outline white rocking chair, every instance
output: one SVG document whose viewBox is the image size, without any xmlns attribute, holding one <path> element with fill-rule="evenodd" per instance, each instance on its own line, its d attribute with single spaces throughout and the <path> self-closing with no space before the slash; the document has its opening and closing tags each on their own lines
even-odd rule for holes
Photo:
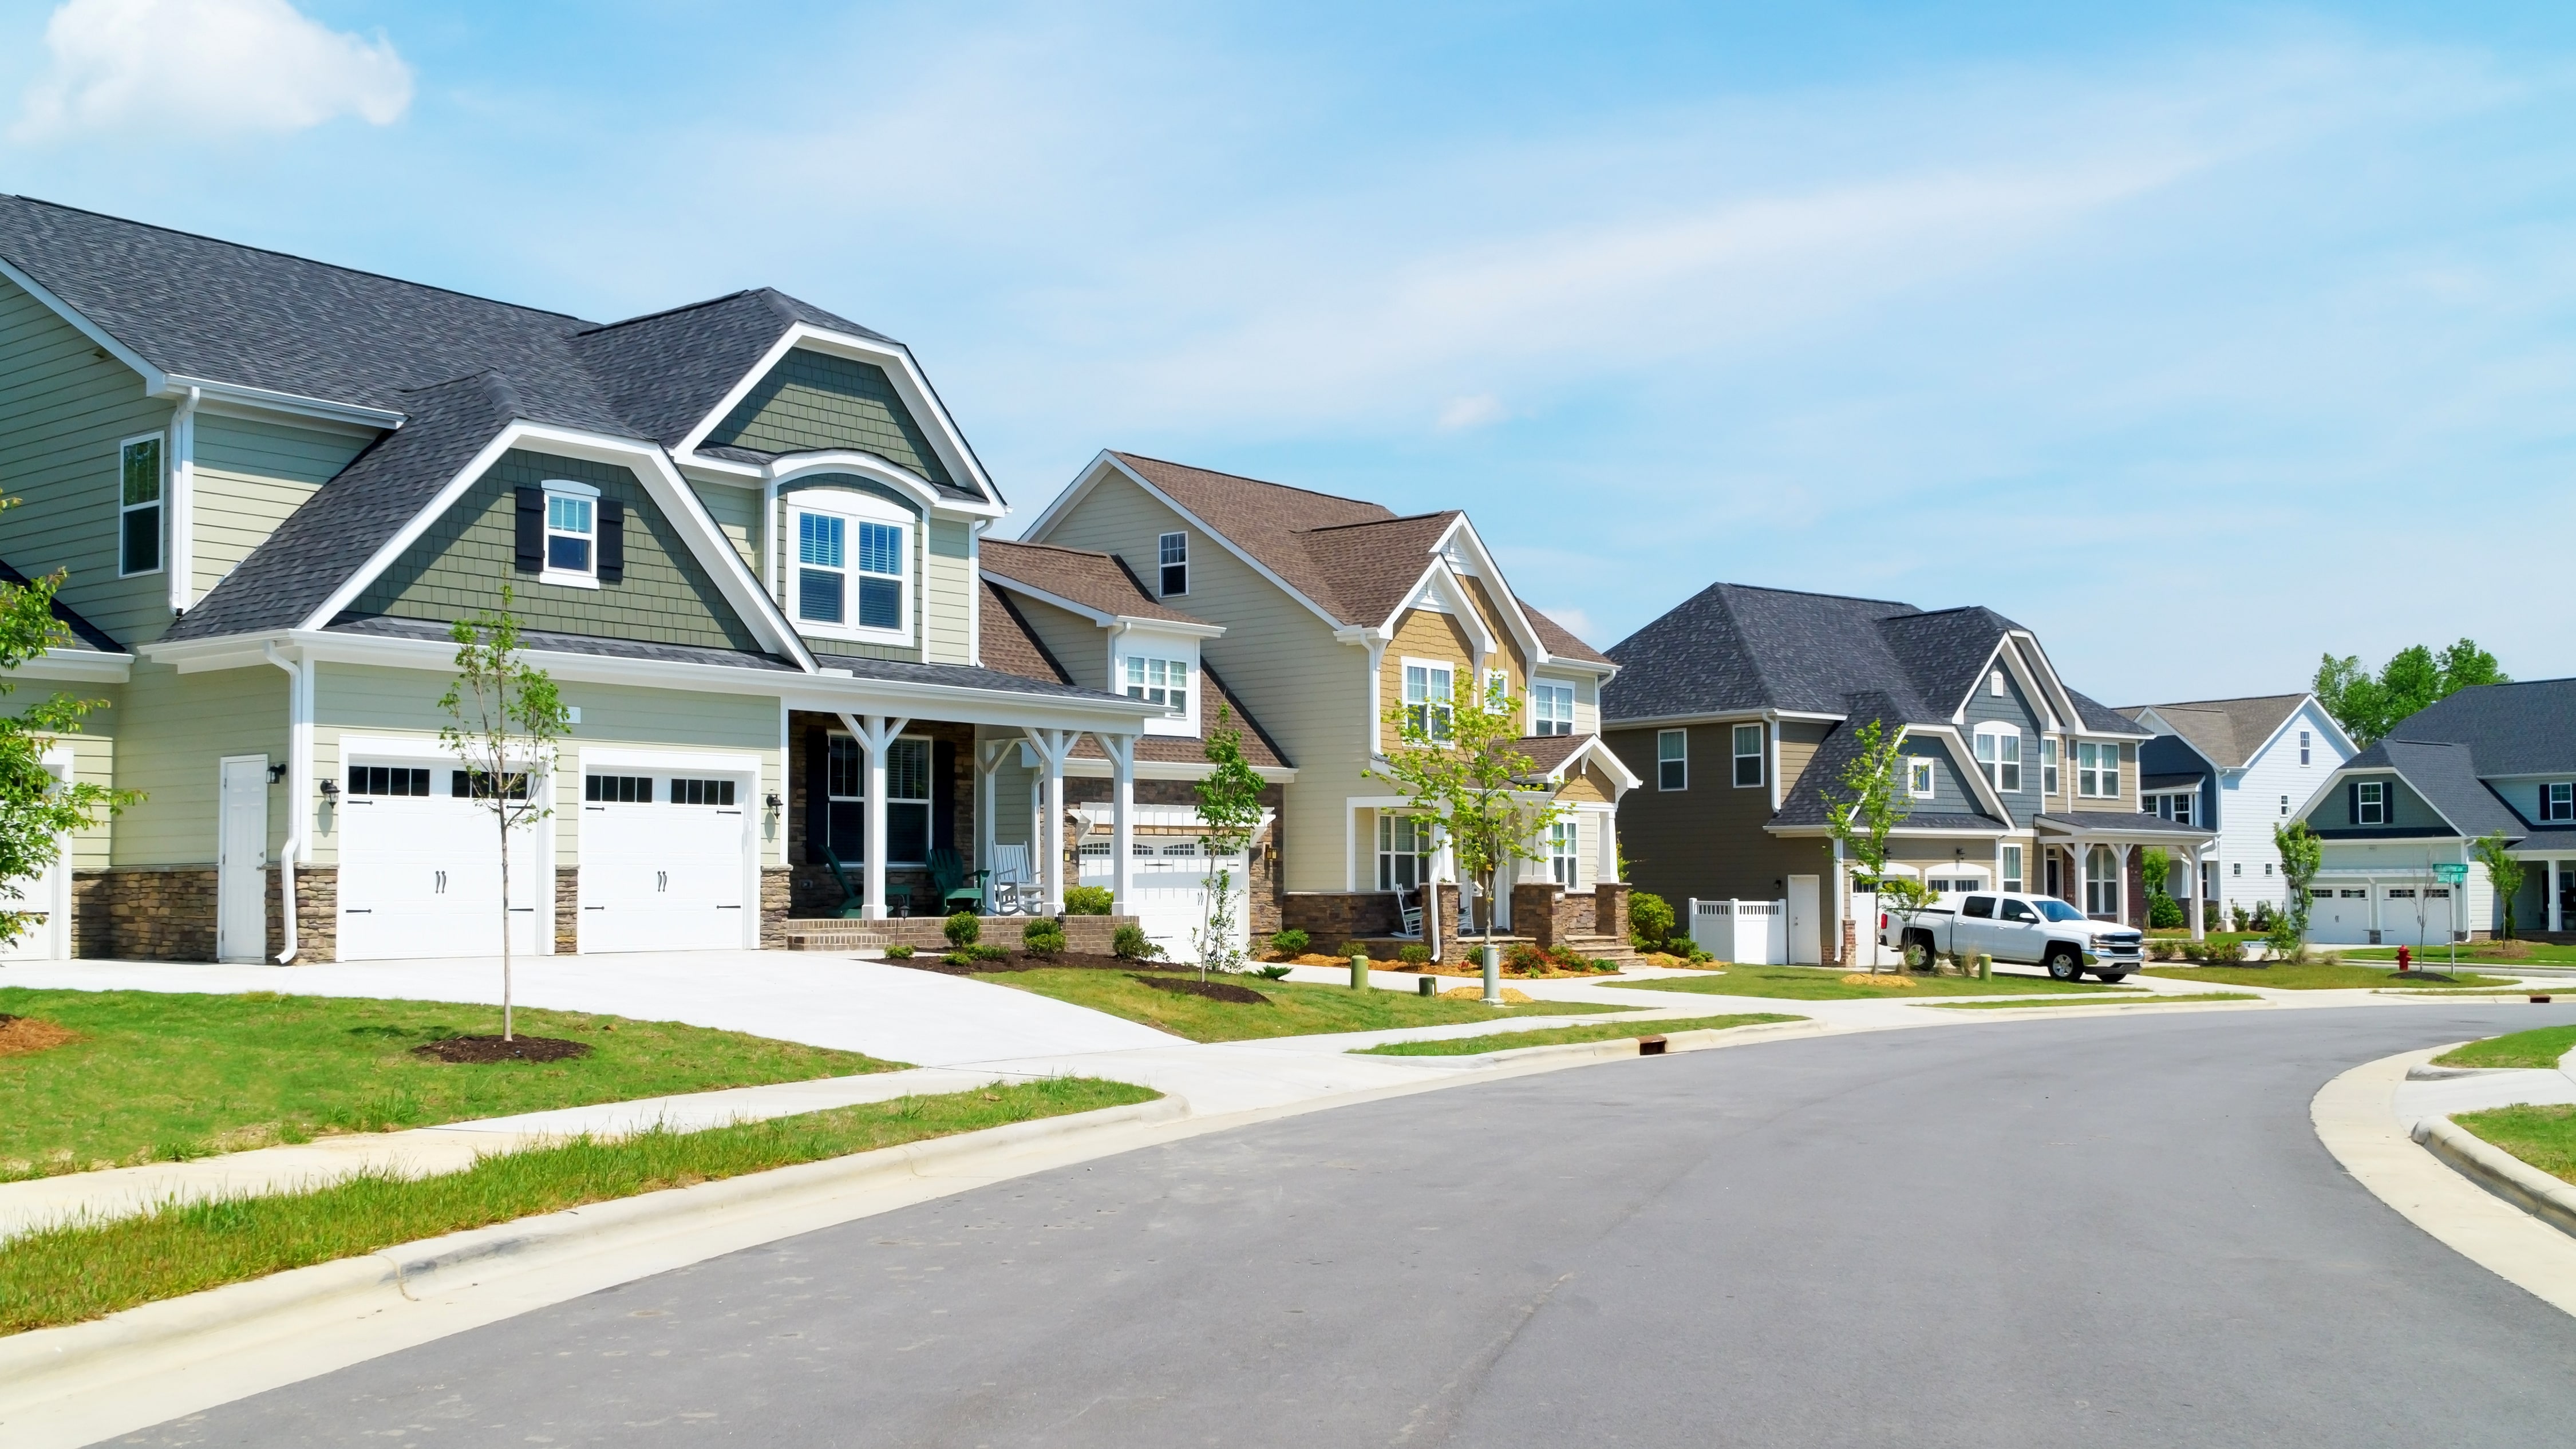
<svg viewBox="0 0 2576 1449">
<path fill-rule="evenodd" d="M 1423 934 L 1424 911 L 1419 892 L 1399 888 L 1396 893 L 1400 919 L 1399 935 L 1419 939 Z M 1406 905 L 1407 896 L 1413 897 L 1413 904 Z"/>
<path fill-rule="evenodd" d="M 1026 844 L 997 844 L 994 849 L 991 908 L 995 915 L 1034 914 L 1043 910 L 1043 885 L 1034 879 L 1029 848 Z"/>
</svg>

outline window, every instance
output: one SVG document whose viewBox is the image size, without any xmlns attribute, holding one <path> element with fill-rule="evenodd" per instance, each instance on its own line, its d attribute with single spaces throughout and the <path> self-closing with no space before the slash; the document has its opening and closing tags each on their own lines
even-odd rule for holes
<svg viewBox="0 0 2576 1449">
<path fill-rule="evenodd" d="M 2416 896 L 2416 891 L 2411 888 L 2390 888 L 2387 893 L 2389 899 L 2396 900 L 2413 900 Z"/>
<path fill-rule="evenodd" d="M 543 571 L 541 577 L 558 576 L 555 581 L 590 581 L 595 579 L 596 551 L 597 489 L 578 483 L 550 479 L 545 485 L 545 525 Z"/>
<path fill-rule="evenodd" d="M 2541 793 L 2542 807 L 2541 815 L 2544 822 L 2561 822 L 2576 821 L 2576 782 L 2554 782 L 2543 785 Z"/>
<path fill-rule="evenodd" d="M 1191 665 L 1187 661 L 1131 656 L 1124 657 L 1123 690 L 1128 697 L 1164 705 L 1176 713 L 1187 713 Z"/>
<path fill-rule="evenodd" d="M 2076 746 L 2077 786 L 2079 796 L 2100 798 L 2115 797 L 2121 793 L 2119 745 L 2115 744 L 2101 744 L 2079 741 Z"/>
<path fill-rule="evenodd" d="M 2145 812 L 2186 825 L 2193 824 L 2195 795 L 2191 793 L 2171 793 L 2147 797 Z"/>
<path fill-rule="evenodd" d="M 1381 813 L 1378 818 L 1378 889 L 1386 891 L 1411 891 L 1419 888 L 1429 877 L 1430 858 L 1434 852 L 1430 823 L 1417 817 Z"/>
<path fill-rule="evenodd" d="M 2299 763 L 2303 766 L 2311 764 L 2311 731 L 2301 730 L 2298 735 Z"/>
<path fill-rule="evenodd" d="M 2061 789 L 2059 751 L 2059 742 L 2054 736 L 2041 738 L 2040 750 L 2043 778 L 2042 790 L 2045 795 L 2053 796 L 2059 794 Z"/>
<path fill-rule="evenodd" d="M 1683 729 L 1660 730 L 1657 735 L 1657 779 L 1659 791 L 1679 791 L 1687 788 L 1687 734 Z"/>
<path fill-rule="evenodd" d="M 2090 848 L 2087 855 L 2086 912 L 2095 917 L 2117 919 L 2120 913 L 2121 885 L 2118 859 L 2109 847 L 2096 845 Z"/>
<path fill-rule="evenodd" d="M 673 778 L 670 782 L 669 803 L 677 805 L 697 805 L 730 807 L 735 804 L 736 782 L 730 779 Z"/>
<path fill-rule="evenodd" d="M 1570 889 L 1576 886 L 1579 851 L 1579 821 L 1569 819 L 1552 822 L 1549 827 L 1548 852 L 1552 877 L 1559 887 Z"/>
<path fill-rule="evenodd" d="M 1907 775 L 1909 796 L 1914 799 L 1927 800 L 1935 798 L 1935 774 L 1933 762 L 1927 758 L 1909 757 L 1907 763 Z"/>
<path fill-rule="evenodd" d="M 2000 903 L 1999 918 L 2006 921 L 2019 922 L 2036 922 L 2038 917 L 2029 904 L 2021 901 L 2007 899 Z"/>
<path fill-rule="evenodd" d="M 351 795 L 425 797 L 430 794 L 429 770 L 425 768 L 361 765 L 352 767 L 348 774 L 348 790 Z"/>
<path fill-rule="evenodd" d="M 2044 919 L 2054 922 L 2064 922 L 2082 919 L 2081 914 L 2071 905 L 2055 899 L 2046 899 L 2036 903 L 2038 912 Z"/>
<path fill-rule="evenodd" d="M 1483 703 L 1487 713 L 1504 713 L 1510 708 L 1510 681 L 1508 672 L 1504 670 L 1487 670 L 1484 674 Z"/>
<path fill-rule="evenodd" d="M 2231 875 L 2235 877 L 2242 877 L 2242 862 L 2231 862 Z"/>
<path fill-rule="evenodd" d="M 1975 754 L 1981 768 L 1999 793 L 2019 793 L 2022 789 L 2021 764 L 2021 739 L 2018 731 L 2008 726 L 1979 726 L 1975 738 Z"/>
<path fill-rule="evenodd" d="M 2265 877 L 2268 878 L 2272 876 L 2274 872 L 2274 868 L 2273 863 L 2268 862 L 2264 864 L 2263 872 Z"/>
<path fill-rule="evenodd" d="M 1574 690 L 1572 685 L 1535 683 L 1531 687 L 1534 733 L 1541 736 L 1570 735 L 1574 732 L 1573 710 L 1574 704 Z"/>
<path fill-rule="evenodd" d="M 930 847 L 930 741 L 900 737 L 888 745 L 886 765 L 886 841 L 888 865 L 919 865 L 926 860 Z M 853 736 L 836 733 L 828 736 L 826 827 L 828 847 L 847 865 L 863 861 L 865 851 L 866 757 Z"/>
<path fill-rule="evenodd" d="M 1158 539 L 1158 555 L 1160 594 L 1166 597 L 1186 595 L 1188 591 L 1188 545 L 1186 532 L 1162 533 Z"/>
<path fill-rule="evenodd" d="M 2284 818 L 2288 817 L 2290 800 L 2286 794 L 2279 798 L 2279 814 Z"/>
<path fill-rule="evenodd" d="M 124 441 L 120 448 L 120 574 L 128 576 L 159 571 L 162 564 L 163 440 L 159 434 Z"/>
<path fill-rule="evenodd" d="M 797 619 L 833 628 L 908 633 L 907 526 L 798 508 L 795 531 L 797 565 L 794 589 Z"/>
<path fill-rule="evenodd" d="M 1990 696 L 1999 698 L 2008 697 L 2008 688 L 2004 673 L 2001 669 L 1990 670 L 1988 685 Z"/>
<path fill-rule="evenodd" d="M 584 799 L 589 802 L 616 803 L 651 803 L 654 799 L 654 780 L 648 776 L 634 776 L 587 774 L 585 778 Z"/>
<path fill-rule="evenodd" d="M 2387 785 L 2380 781 L 2355 782 L 2353 823 L 2357 825 L 2383 825 L 2388 823 Z"/>
<path fill-rule="evenodd" d="M 1455 689 L 1453 667 L 1444 664 L 1408 663 L 1404 667 L 1404 699 L 1407 721 L 1415 731 L 1430 739 L 1444 740 L 1450 737 Z"/>
<path fill-rule="evenodd" d="M 1733 756 L 1733 784 L 1738 787 L 1758 787 L 1764 783 L 1764 726 L 1757 724 L 1736 725 L 1732 732 Z"/>
<path fill-rule="evenodd" d="M 1985 895 L 1971 895 L 1964 901 L 1960 913 L 1962 917 L 1976 919 L 1990 919 L 1994 918 L 1995 902 L 1994 897 Z"/>
<path fill-rule="evenodd" d="M 2007 845 L 2002 848 L 2001 889 L 2008 893 L 2019 893 L 2024 890 L 2023 847 L 2015 845 Z M 2024 918 L 2013 915 L 2013 909 L 2019 903 L 2007 902 L 2006 919 Z"/>
<path fill-rule="evenodd" d="M 451 773 L 451 798 L 491 799 L 496 794 L 491 777 L 484 772 L 473 770 L 458 770 Z M 507 799 L 524 800 L 529 797 L 529 776 L 523 772 L 515 772 L 502 777 L 501 788 Z"/>
</svg>

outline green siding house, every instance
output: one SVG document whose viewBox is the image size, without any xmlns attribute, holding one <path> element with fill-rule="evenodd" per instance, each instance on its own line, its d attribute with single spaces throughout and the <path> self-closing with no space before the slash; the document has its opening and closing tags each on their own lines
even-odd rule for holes
<svg viewBox="0 0 2576 1449">
<path fill-rule="evenodd" d="M 1000 842 L 1042 836 L 1022 798 L 990 788 L 1005 759 L 1066 760 L 1110 761 L 1110 823 L 1127 831 L 1136 742 L 1167 708 L 1072 679 L 1011 637 L 989 663 L 980 540 L 1008 508 L 903 344 L 772 290 L 752 290 L 613 324 L 540 311 L 16 197 L 0 196 L 0 498 L 0 581 L 61 572 L 74 641 L 25 667 L 18 696 L 71 688 L 110 704 L 49 757 L 59 772 L 145 792 L 143 804 L 74 841 L 48 878 L 0 884 L 42 919 L 19 954 L 289 962 L 485 954 L 510 933 L 537 953 L 784 946 L 796 917 L 869 917 L 939 913 L 956 874 L 987 869 Z M 498 606 L 507 586 L 535 662 L 555 677 L 578 718 L 552 759 L 531 761 L 554 814 L 515 843 L 508 901 L 491 832 L 438 740 L 457 619 Z M 1068 851 L 1038 852 L 1020 901 L 1061 905 Z"/>
</svg>

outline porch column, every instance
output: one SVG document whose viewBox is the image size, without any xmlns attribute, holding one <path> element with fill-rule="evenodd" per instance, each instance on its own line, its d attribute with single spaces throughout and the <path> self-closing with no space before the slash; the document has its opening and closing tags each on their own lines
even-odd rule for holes
<svg viewBox="0 0 2576 1449">
<path fill-rule="evenodd" d="M 1111 760 L 1113 775 L 1112 876 L 1113 914 L 1129 915 L 1132 865 L 1132 819 L 1134 780 L 1134 755 L 1137 735 L 1094 734 Z"/>
<path fill-rule="evenodd" d="M 854 716 L 846 713 L 839 716 L 866 755 L 862 918 L 879 921 L 886 918 L 885 868 L 886 856 L 886 752 L 909 724 L 908 718 L 879 715 Z"/>
<path fill-rule="evenodd" d="M 1028 727 L 1024 730 L 1031 748 L 1038 757 L 1044 770 L 1040 830 L 1040 841 L 1044 855 L 1042 875 L 1045 915 L 1061 915 L 1064 909 L 1065 877 L 1065 833 L 1064 766 L 1082 731 Z"/>
<path fill-rule="evenodd" d="M 2083 915 L 2090 919 L 2092 901 L 2089 878 L 2089 849 L 2079 840 L 2068 845 L 2067 850 L 2073 868 L 2074 902 Z"/>
<path fill-rule="evenodd" d="M 2205 940 L 2206 934 L 2205 918 L 2207 909 L 2200 848 L 2196 844 L 2188 851 L 2191 891 L 2190 919 L 2191 939 L 2195 941 Z"/>
<path fill-rule="evenodd" d="M 2126 918 L 2134 903 L 2129 899 L 2126 888 L 2132 846 L 2124 843 L 2115 846 L 2115 899 L 2117 903 L 2112 914 L 2116 923 L 2126 925 Z"/>
<path fill-rule="evenodd" d="M 2545 916 L 2548 931 L 2554 934 L 2564 930 L 2561 900 L 2561 860 L 2552 856 L 2546 863 L 2546 887 Z"/>
<path fill-rule="evenodd" d="M 1016 742 L 1005 740 L 977 740 L 975 748 L 976 869 L 990 872 L 994 867 L 997 842 L 998 794 L 998 772 Z M 985 914 L 993 914 L 992 877 L 986 876 Z"/>
</svg>

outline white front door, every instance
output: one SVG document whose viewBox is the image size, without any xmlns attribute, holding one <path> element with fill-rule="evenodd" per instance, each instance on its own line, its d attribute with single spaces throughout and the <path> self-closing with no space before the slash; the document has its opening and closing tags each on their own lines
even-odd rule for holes
<svg viewBox="0 0 2576 1449">
<path fill-rule="evenodd" d="M 0 883 L 0 909 L 30 917 L 15 937 L 0 946 L 0 960 L 57 960 L 69 957 L 69 837 L 58 838 L 56 859 L 47 869 L 30 879 Z M 59 782 L 63 772 L 58 766 L 49 769 Z"/>
<path fill-rule="evenodd" d="M 1786 878 L 1786 894 L 1788 914 L 1787 941 L 1790 962 L 1794 964 L 1821 964 L 1820 877 L 1815 875 L 1791 875 Z"/>
<path fill-rule="evenodd" d="M 338 957 L 343 961 L 499 954 L 501 947 L 501 838 L 493 812 L 456 793 L 453 765 L 352 761 L 338 808 L 341 863 L 338 874 Z M 541 825 L 511 832 L 509 935 L 514 952 L 535 953 L 540 902 L 544 900 L 535 836 Z"/>
<path fill-rule="evenodd" d="M 750 781 L 727 778 L 645 775 L 591 776 L 633 782 L 619 799 L 585 799 L 581 807 L 580 948 L 583 953 L 746 948 L 754 944 L 757 922 L 745 899 L 754 840 L 749 824 Z"/>
<path fill-rule="evenodd" d="M 268 761 L 262 756 L 227 758 L 220 764 L 217 958 L 230 962 L 256 962 L 266 955 Z"/>
</svg>

